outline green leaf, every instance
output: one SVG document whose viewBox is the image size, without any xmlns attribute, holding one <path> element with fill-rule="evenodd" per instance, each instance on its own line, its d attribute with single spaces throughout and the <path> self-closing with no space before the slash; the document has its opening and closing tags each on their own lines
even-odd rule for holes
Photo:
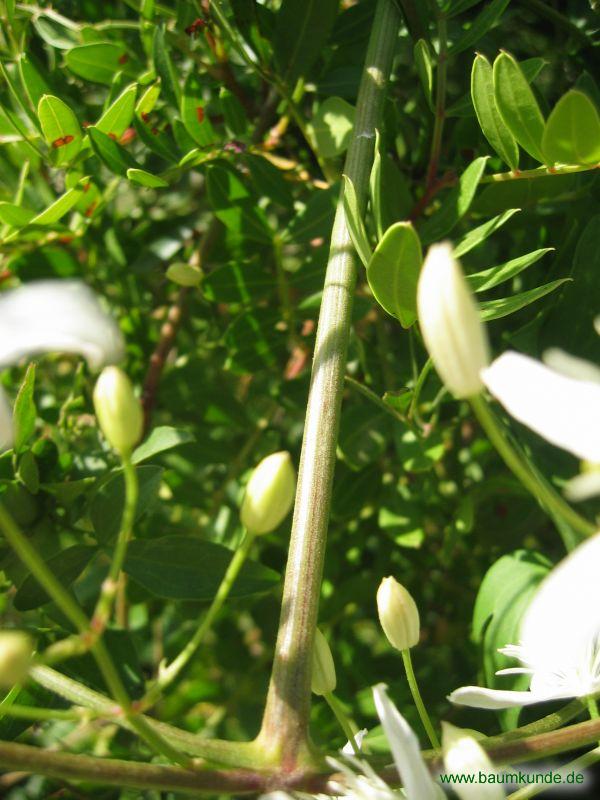
<svg viewBox="0 0 600 800">
<path fill-rule="evenodd" d="M 571 279 L 565 278 L 556 280 L 530 290 L 505 298 L 494 300 L 486 301 L 480 304 L 482 319 L 487 322 L 507 316 L 527 306 L 553 291 L 566 282 Z"/>
<path fill-rule="evenodd" d="M 275 57 L 282 81 L 293 87 L 299 78 L 307 76 L 311 67 L 322 53 L 336 18 L 339 4 L 338 0 L 283 0 L 277 15 L 273 43 Z"/>
<path fill-rule="evenodd" d="M 452 47 L 448 51 L 448 56 L 454 56 L 470 48 L 490 30 L 499 20 L 509 4 L 510 0 L 491 0 L 491 2 L 485 2 L 482 10 L 472 22 L 469 27 Z"/>
<path fill-rule="evenodd" d="M 186 130 L 197 144 L 201 147 L 208 147 L 218 140 L 209 118 L 205 113 L 205 104 L 202 98 L 202 85 L 196 73 L 191 73 L 185 81 L 181 103 L 181 117 Z"/>
<path fill-rule="evenodd" d="M 273 234 L 264 212 L 256 205 L 255 200 L 233 169 L 229 165 L 213 164 L 206 169 L 206 182 L 208 198 L 216 216 L 237 236 L 265 243 L 271 243 Z"/>
<path fill-rule="evenodd" d="M 147 88 L 145 90 L 138 101 L 135 110 L 135 114 L 139 117 L 143 119 L 143 116 L 150 114 L 153 110 L 160 95 L 160 83 L 157 82 L 152 84 Z"/>
<path fill-rule="evenodd" d="M 0 222 L 13 227 L 22 227 L 26 225 L 36 216 L 35 212 L 12 203 L 2 201 L 0 204 Z"/>
<path fill-rule="evenodd" d="M 70 587 L 88 565 L 96 551 L 94 547 L 81 544 L 75 544 L 46 560 L 47 566 L 63 586 Z M 28 611 L 44 605 L 50 602 L 50 598 L 34 576 L 29 574 L 19 588 L 14 598 L 14 605 L 20 611 Z"/>
<path fill-rule="evenodd" d="M 537 261 L 548 252 L 554 250 L 554 248 L 541 248 L 480 272 L 472 274 L 467 276 L 467 280 L 472 290 L 476 292 L 480 292 L 488 290 L 514 277 Z"/>
<path fill-rule="evenodd" d="M 46 81 L 32 56 L 28 54 L 22 54 L 19 60 L 19 71 L 24 90 L 33 108 L 37 108 L 39 102 L 44 94 L 51 94 L 50 86 Z"/>
<path fill-rule="evenodd" d="M 517 61 L 508 52 L 502 52 L 496 59 L 493 66 L 493 74 L 494 94 L 497 107 L 506 126 L 520 145 L 537 161 L 544 164 L 544 157 L 542 151 L 542 139 L 544 131 L 544 119 L 534 95 Z"/>
<path fill-rule="evenodd" d="M 74 47 L 65 54 L 65 61 L 68 68 L 76 75 L 87 80 L 111 86 L 116 73 L 122 71 L 127 74 L 135 76 L 135 69 L 131 68 L 128 55 L 124 44 L 117 44 L 106 42 L 95 42 Z"/>
<path fill-rule="evenodd" d="M 230 90 L 225 87 L 221 87 L 219 94 L 219 101 L 225 122 L 225 126 L 230 134 L 235 137 L 242 137 L 247 134 L 248 120 L 243 107 L 239 100 Z"/>
<path fill-rule="evenodd" d="M 340 97 L 330 97 L 320 104 L 316 114 L 308 128 L 316 149 L 320 156 L 324 158 L 332 158 L 344 152 L 349 144 L 355 120 L 355 108 Z"/>
<path fill-rule="evenodd" d="M 142 142 L 154 153 L 166 161 L 171 164 L 175 163 L 179 161 L 179 154 L 175 145 L 170 136 L 164 131 L 143 121 L 136 117 L 134 120 L 134 126 L 137 133 Z"/>
<path fill-rule="evenodd" d="M 468 232 L 459 242 L 454 249 L 454 256 L 458 258 L 469 252 L 484 241 L 504 224 L 516 213 L 521 210 L 517 208 L 507 210 Z"/>
<path fill-rule="evenodd" d="M 127 178 L 134 183 L 150 188 L 165 188 L 169 186 L 168 182 L 159 176 L 153 174 L 138 168 L 128 168 L 126 172 Z"/>
<path fill-rule="evenodd" d="M 419 238 L 410 222 L 399 222 L 390 227 L 379 242 L 367 266 L 367 278 L 372 291 L 379 304 L 390 314 L 398 319 L 404 328 L 410 327 L 417 318 L 416 302 L 417 284 L 422 262 L 422 252 Z"/>
<path fill-rule="evenodd" d="M 471 92 L 472 100 L 481 129 L 490 144 L 504 162 L 513 170 L 518 169 L 519 157 L 519 151 L 516 141 L 504 122 L 497 108 L 494 94 L 493 75 L 492 66 L 484 55 L 478 54 L 474 60 L 471 76 Z"/>
<path fill-rule="evenodd" d="M 199 286 L 203 278 L 203 274 L 202 270 L 195 266 L 182 262 L 176 262 L 168 266 L 166 273 L 167 278 L 180 286 L 189 287 L 195 287 Z"/>
<path fill-rule="evenodd" d="M 343 200 L 346 219 L 352 242 L 364 266 L 367 266 L 372 256 L 372 252 L 368 240 L 362 216 L 359 210 L 356 192 L 352 181 L 348 176 L 344 175 L 344 189 Z"/>
<path fill-rule="evenodd" d="M 442 204 L 441 208 L 423 223 L 419 233 L 422 244 L 428 244 L 439 240 L 449 233 L 469 209 L 475 196 L 476 190 L 485 168 L 487 157 L 481 157 L 474 160 L 466 169 L 460 177 L 458 185 L 452 189 Z"/>
<path fill-rule="evenodd" d="M 313 192 L 304 209 L 299 212 L 291 221 L 284 234 L 285 240 L 291 240 L 297 243 L 307 243 L 319 237 L 326 237 L 330 232 L 335 212 L 338 187 L 330 187 L 326 189 Z"/>
<path fill-rule="evenodd" d="M 338 447 L 341 457 L 352 470 L 361 470 L 377 460 L 385 450 L 389 432 L 389 418 L 387 414 L 373 406 L 360 403 L 345 410 L 340 423 L 340 430 Z"/>
<path fill-rule="evenodd" d="M 128 152 L 115 141 L 106 134 L 98 130 L 94 127 L 89 127 L 87 130 L 93 148 L 96 154 L 105 165 L 115 174 L 127 177 L 128 170 L 132 169 L 141 171 L 138 164 Z"/>
<path fill-rule="evenodd" d="M 433 59 L 428 43 L 423 39 L 419 39 L 414 46 L 413 52 L 415 65 L 421 82 L 427 103 L 431 111 L 434 112 L 433 89 Z"/>
<path fill-rule="evenodd" d="M 34 398 L 35 372 L 35 363 L 30 363 L 16 398 L 13 410 L 14 447 L 15 453 L 20 453 L 28 442 L 34 432 L 37 413 Z"/>
<path fill-rule="evenodd" d="M 39 120 L 42 131 L 46 140 L 53 150 L 57 165 L 64 164 L 71 161 L 80 151 L 83 138 L 79 123 L 75 115 L 69 106 L 60 99 L 51 95 L 44 95 L 39 102 L 37 110 Z"/>
<path fill-rule="evenodd" d="M 547 120 L 542 139 L 542 150 L 548 163 L 577 164 L 595 164 L 600 161 L 600 119 L 595 105 L 583 92 L 572 90 L 561 97 Z"/>
<path fill-rule="evenodd" d="M 102 115 L 95 126 L 95 129 L 119 139 L 123 134 L 130 124 L 134 114 L 136 96 L 137 92 L 137 84 L 132 84 L 123 91 L 119 96 Z"/>
<path fill-rule="evenodd" d="M 161 84 L 162 92 L 166 100 L 172 104 L 178 110 L 180 106 L 180 89 L 177 74 L 173 66 L 165 41 L 165 31 L 163 27 L 157 26 L 154 33 L 152 53 L 156 72 L 161 79 Z"/>
<path fill-rule="evenodd" d="M 218 544 L 190 537 L 174 535 L 151 540 L 138 540 L 130 543 L 124 565 L 125 572 L 154 596 L 175 600 L 200 601 L 210 601 L 214 598 L 233 555 L 232 551 Z M 279 583 L 280 577 L 275 571 L 256 562 L 247 560 L 244 564 L 230 591 L 230 597 L 238 598 L 268 591 Z"/>
<path fill-rule="evenodd" d="M 169 426 L 159 426 L 152 431 L 143 443 L 136 448 L 133 453 L 131 459 L 135 465 L 162 452 L 172 449 L 181 445 L 195 441 L 194 435 L 187 430 L 179 429 Z"/>
<path fill-rule="evenodd" d="M 59 221 L 64 215 L 70 211 L 84 194 L 82 183 L 81 181 L 78 186 L 69 189 L 49 206 L 30 220 L 29 225 L 52 225 Z M 83 180 L 87 181 L 87 178 Z"/>
<path fill-rule="evenodd" d="M 378 239 L 382 237 L 385 230 L 397 221 L 407 218 L 414 204 L 407 179 L 398 168 L 393 160 L 384 149 L 382 138 L 377 130 L 376 132 L 375 153 L 370 178 L 370 202 Z"/>
<path fill-rule="evenodd" d="M 109 543 L 114 540 L 119 531 L 124 507 L 125 497 L 123 474 L 120 470 L 100 479 L 89 506 L 89 513 L 98 540 L 104 543 Z M 139 484 L 139 497 L 136 512 L 136 521 L 144 514 L 150 512 L 158 500 L 158 493 L 164 471 L 162 467 L 154 465 L 144 465 L 136 467 Z"/>
</svg>

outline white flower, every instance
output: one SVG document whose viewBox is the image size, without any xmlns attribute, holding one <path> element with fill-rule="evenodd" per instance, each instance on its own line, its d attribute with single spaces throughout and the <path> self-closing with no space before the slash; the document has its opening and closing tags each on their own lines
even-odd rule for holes
<svg viewBox="0 0 600 800">
<path fill-rule="evenodd" d="M 93 369 L 121 360 L 124 354 L 123 338 L 116 323 L 102 308 L 95 294 L 83 284 L 77 281 L 45 280 L 35 282 L 0 294 L 0 369 L 10 366 L 23 358 L 46 352 L 63 352 L 83 355 Z M 12 439 L 12 422 L 10 410 L 6 399 L 0 389 L 0 450 L 10 446 Z"/>
<path fill-rule="evenodd" d="M 488 389 L 502 404 L 511 415 L 552 443 L 587 461 L 600 463 L 600 379 L 594 366 L 560 353 L 551 350 L 550 362 L 562 368 L 560 372 L 524 355 L 513 352 L 504 353 L 487 368 L 482 371 L 481 376 Z"/>
<path fill-rule="evenodd" d="M 441 243 L 430 247 L 421 271 L 418 286 L 417 299 L 419 323 L 425 343 L 438 373 L 450 391 L 459 399 L 477 395 L 484 387 L 479 373 L 489 362 L 489 349 L 486 331 L 481 321 L 478 306 L 448 243 Z"/>
<path fill-rule="evenodd" d="M 461 800 L 503 800 L 505 793 L 496 783 L 479 783 L 477 779 L 481 771 L 487 775 L 495 772 L 489 757 L 470 732 L 456 727 L 446 722 L 442 722 L 442 747 L 444 755 L 444 765 L 447 772 L 453 775 L 463 774 L 475 776 L 475 783 L 460 783 L 456 781 L 451 784 L 453 790 Z"/>
<path fill-rule="evenodd" d="M 499 671 L 497 675 L 522 673 L 531 675 L 529 691 L 496 690 L 472 686 L 463 687 L 453 691 L 449 698 L 453 703 L 481 708 L 496 709 L 528 705 L 549 700 L 588 696 L 600 690 L 600 534 L 596 534 L 571 552 L 543 581 L 526 611 L 521 628 L 519 645 L 508 645 L 500 650 L 503 654 L 517 658 L 524 666 Z"/>
</svg>

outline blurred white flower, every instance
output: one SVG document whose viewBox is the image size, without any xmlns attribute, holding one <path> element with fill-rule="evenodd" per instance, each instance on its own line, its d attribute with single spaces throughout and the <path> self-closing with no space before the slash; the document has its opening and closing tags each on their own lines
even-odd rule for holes
<svg viewBox="0 0 600 800">
<path fill-rule="evenodd" d="M 478 777 L 480 773 L 485 773 L 486 777 L 495 772 L 490 759 L 474 737 L 469 731 L 458 728 L 446 722 L 442 722 L 442 746 L 444 757 L 444 765 L 447 772 L 453 775 L 470 775 Z M 461 800 L 503 800 L 506 796 L 502 788 L 495 783 L 491 782 L 477 782 L 471 783 L 452 782 L 452 788 Z"/>
<path fill-rule="evenodd" d="M 552 700 L 588 696 L 600 691 L 600 549 L 600 534 L 596 534 L 571 552 L 543 581 L 526 611 L 521 628 L 520 645 L 508 645 L 500 650 L 503 654 L 517 658 L 524 666 L 498 671 L 498 675 L 523 673 L 531 676 L 529 691 L 494 690 L 475 686 L 461 687 L 450 694 L 449 699 L 456 704 L 489 709 L 498 709 L 527 705 Z"/>
<path fill-rule="evenodd" d="M 34 282 L 0 294 L 0 369 L 10 366 L 23 358 L 46 352 L 63 352 L 83 355 L 92 369 L 97 369 L 104 365 L 118 362 L 124 356 L 124 342 L 117 324 L 102 308 L 95 294 L 79 281 L 44 280 Z M 0 398 L 0 450 L 5 448 L 12 443 L 12 423 L 10 409 L 3 394 Z"/>
</svg>

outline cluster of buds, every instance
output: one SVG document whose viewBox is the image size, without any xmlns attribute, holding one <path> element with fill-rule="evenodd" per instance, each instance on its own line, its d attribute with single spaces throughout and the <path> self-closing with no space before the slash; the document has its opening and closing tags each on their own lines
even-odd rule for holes
<svg viewBox="0 0 600 800">
<path fill-rule="evenodd" d="M 93 398 L 98 424 L 110 446 L 121 456 L 128 456 L 141 438 L 143 430 L 143 412 L 141 404 L 134 392 L 131 382 L 127 376 L 119 367 L 109 366 L 102 371 L 96 383 Z"/>
</svg>

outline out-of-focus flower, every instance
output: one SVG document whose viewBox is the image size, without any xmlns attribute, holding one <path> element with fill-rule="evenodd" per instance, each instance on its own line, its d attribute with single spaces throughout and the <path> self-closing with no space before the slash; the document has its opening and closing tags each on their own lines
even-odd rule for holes
<svg viewBox="0 0 600 800">
<path fill-rule="evenodd" d="M 127 455 L 137 443 L 142 435 L 143 427 L 143 412 L 141 404 L 135 395 L 129 378 L 119 367 L 109 366 L 104 369 L 97 380 L 94 391 L 94 404 L 98 423 L 105 437 L 113 449 L 121 455 Z"/>
<path fill-rule="evenodd" d="M 446 772 L 455 775 L 472 775 L 478 778 L 481 772 L 487 776 L 496 773 L 488 756 L 473 736 L 467 731 L 456 727 L 446 722 L 442 722 L 442 747 Z M 452 783 L 452 788 L 461 800 L 503 800 L 506 796 L 501 787 L 493 782 L 480 782 L 476 779 L 474 783 L 461 783 L 457 781 Z"/>
<path fill-rule="evenodd" d="M 312 673 L 312 680 L 311 687 L 314 694 L 321 696 L 333 692 L 336 686 L 336 675 L 334 662 L 330 647 L 325 637 L 317 627 L 315 634 L 315 640 L 313 650 Z"/>
<path fill-rule="evenodd" d="M 479 309 L 463 275 L 459 264 L 454 257 L 449 242 L 430 246 L 420 274 L 417 293 L 418 319 L 425 343 L 438 373 L 450 391 L 458 398 L 467 398 L 477 395 L 484 387 L 479 373 L 490 362 L 489 349 L 486 331 L 480 317 Z"/>
<path fill-rule="evenodd" d="M 588 696 L 600 691 L 600 556 L 600 534 L 596 534 L 571 552 L 543 581 L 526 611 L 522 625 L 519 645 L 508 645 L 499 651 L 506 655 L 517 658 L 524 666 L 500 670 L 497 675 L 526 673 L 531 676 L 529 691 L 494 690 L 475 686 L 462 687 L 452 692 L 449 698 L 453 703 L 481 708 L 496 709 L 528 705 L 549 700 Z"/>
<path fill-rule="evenodd" d="M 271 532 L 280 524 L 290 511 L 294 498 L 296 486 L 296 475 L 289 452 L 281 451 L 265 457 L 254 470 L 247 484 L 240 514 L 241 522 L 251 534 L 259 535 Z"/>
<path fill-rule="evenodd" d="M 45 280 L 35 282 L 0 294 L 0 369 L 10 366 L 23 358 L 46 352 L 61 352 L 79 354 L 85 357 L 92 369 L 97 369 L 104 365 L 118 362 L 124 356 L 124 344 L 122 336 L 116 323 L 102 308 L 95 294 L 83 284 L 77 281 Z M 12 418 L 6 398 L 0 394 L 0 449 L 4 449 L 12 443 Z"/>
<path fill-rule="evenodd" d="M 391 645 L 400 651 L 408 649 L 416 645 L 419 641 L 420 629 L 420 623 L 418 610 L 415 601 L 405 587 L 390 576 L 381 581 L 377 594 L 377 604 L 380 623 L 385 634 Z"/>
</svg>

